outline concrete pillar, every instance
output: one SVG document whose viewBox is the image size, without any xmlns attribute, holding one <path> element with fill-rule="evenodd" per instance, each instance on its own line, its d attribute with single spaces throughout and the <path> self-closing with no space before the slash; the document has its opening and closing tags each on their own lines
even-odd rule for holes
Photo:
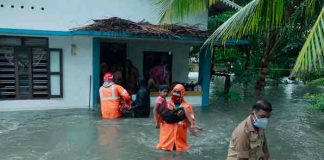
<svg viewBox="0 0 324 160">
<path fill-rule="evenodd" d="M 94 111 L 98 111 L 98 104 L 97 102 L 99 94 L 100 80 L 101 76 L 100 78 L 100 39 L 96 38 L 93 38 L 93 72 L 92 79 L 93 84 L 92 86 L 93 90 L 92 91 L 92 106 Z"/>
<path fill-rule="evenodd" d="M 209 91 L 210 87 L 211 71 L 211 50 L 208 48 L 206 48 L 200 52 L 199 59 L 199 80 L 202 86 L 202 106 L 203 108 L 209 105 Z"/>
</svg>

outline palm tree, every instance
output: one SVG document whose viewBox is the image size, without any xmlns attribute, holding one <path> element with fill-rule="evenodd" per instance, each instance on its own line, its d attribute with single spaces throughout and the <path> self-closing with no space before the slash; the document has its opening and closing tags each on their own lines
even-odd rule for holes
<svg viewBox="0 0 324 160">
<path fill-rule="evenodd" d="M 160 19 L 160 23 L 165 23 L 165 22 L 169 23 L 173 23 L 181 21 L 185 18 L 192 15 L 206 12 L 208 8 L 208 6 L 213 6 L 218 1 L 219 1 L 230 7 L 235 8 L 233 9 L 239 10 L 241 7 L 237 4 L 229 0 L 155 0 L 158 2 L 156 3 L 159 8 Z"/>
<path fill-rule="evenodd" d="M 295 77 L 302 77 L 309 74 L 309 73 L 320 72 L 324 71 L 324 5 L 308 37 L 300 52 L 292 72 L 290 76 Z"/>
<path fill-rule="evenodd" d="M 266 43 L 262 58 L 262 63 L 260 68 L 259 77 L 256 84 L 256 89 L 262 89 L 265 85 L 265 78 L 267 74 L 270 57 L 279 48 L 280 44 L 286 37 L 283 36 L 285 30 L 281 29 L 283 23 L 293 23 L 289 18 L 295 13 L 289 9 L 297 6 L 292 6 L 291 1 L 277 0 L 253 0 L 246 5 L 214 31 L 212 35 L 208 38 L 204 44 L 204 46 L 208 45 L 212 45 L 214 41 L 220 39 L 224 42 L 230 38 L 237 39 L 253 34 L 262 33 L 266 35 L 265 41 Z M 209 1 L 215 2 L 215 0 L 195 0 L 159 0 L 159 4 L 165 7 L 161 7 L 161 22 L 175 18 L 176 19 L 181 19 L 188 15 L 198 13 L 198 11 L 203 11 L 202 6 L 195 8 L 193 3 L 204 3 L 206 7 L 208 3 L 213 4 Z M 321 0 L 296 0 L 295 3 L 300 4 L 299 8 L 305 8 L 302 6 L 307 6 L 308 15 L 312 15 L 317 3 L 321 6 L 324 4 Z M 181 13 L 181 16 L 177 16 L 177 13 Z M 177 5 L 173 6 L 174 1 Z"/>
</svg>

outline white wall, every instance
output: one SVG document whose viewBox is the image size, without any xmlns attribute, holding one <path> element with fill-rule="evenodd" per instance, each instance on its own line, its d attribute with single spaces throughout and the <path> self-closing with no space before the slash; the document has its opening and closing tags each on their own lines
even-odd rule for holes
<svg viewBox="0 0 324 160">
<path fill-rule="evenodd" d="M 0 0 L 0 5 L 4 5 L 0 9 L 0 28 L 30 29 L 49 30 L 68 30 L 72 28 L 83 26 L 86 24 L 92 23 L 91 19 L 99 19 L 113 17 L 118 17 L 131 20 L 137 22 L 143 20 L 149 21 L 149 22 L 154 24 L 158 23 L 158 12 L 157 8 L 154 4 L 156 0 L 26 0 L 22 1 L 4 0 Z M 207 29 L 207 12 L 200 15 L 194 16 L 184 22 L 190 24 L 203 24 Z M 14 8 L 10 8 L 13 4 Z M 34 10 L 30 8 L 34 6 Z M 44 11 L 40 9 L 44 7 Z M 22 10 L 21 6 L 25 7 Z"/>
<path fill-rule="evenodd" d="M 49 37 L 49 48 L 59 48 L 63 49 L 63 98 L 54 98 L 42 100 L 12 100 L 0 101 L 0 110 L 17 110 L 40 109 L 46 109 L 75 108 L 86 108 L 89 102 L 89 77 L 92 73 L 92 37 Z M 71 54 L 71 44 L 76 44 L 76 54 L 74 55 Z"/>
<path fill-rule="evenodd" d="M 93 56 L 92 37 L 84 36 L 62 37 L 64 36 L 51 36 L 49 39 L 49 48 L 59 48 L 63 49 L 63 98 L 40 99 L 28 100 L 10 100 L 0 101 L 0 111 L 11 110 L 47 109 L 83 108 L 87 108 L 89 101 L 89 76 L 92 75 L 92 71 L 93 65 L 92 66 Z M 143 61 L 143 51 L 164 51 L 166 52 L 171 51 L 173 54 L 173 64 L 172 81 L 187 82 L 189 69 L 188 66 L 189 61 L 188 61 L 190 46 L 190 44 L 176 42 L 139 40 L 107 40 L 107 42 L 116 42 L 127 43 L 127 58 L 131 59 L 133 63 L 139 70 L 142 75 Z M 71 54 L 71 44 L 76 44 L 76 55 Z M 197 104 L 200 104 L 201 100 L 197 100 Z M 195 99 L 190 103 L 195 103 L 196 99 Z M 195 98 L 201 99 L 201 97 L 197 97 Z"/>
</svg>

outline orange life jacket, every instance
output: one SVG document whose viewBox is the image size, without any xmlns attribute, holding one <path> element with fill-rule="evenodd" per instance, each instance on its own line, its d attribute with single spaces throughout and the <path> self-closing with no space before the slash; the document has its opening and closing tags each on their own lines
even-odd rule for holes
<svg viewBox="0 0 324 160">
<path fill-rule="evenodd" d="M 118 118 L 122 116 L 121 109 L 122 105 L 122 101 L 123 101 L 130 106 L 130 99 L 131 99 L 127 91 L 121 86 L 116 84 L 112 84 L 112 85 L 106 88 L 106 87 L 101 86 L 99 90 L 102 118 L 109 119 L 113 119 Z"/>
<path fill-rule="evenodd" d="M 190 147 L 187 142 L 187 129 L 189 125 L 189 121 L 186 119 L 180 122 L 171 124 L 167 123 L 162 120 L 162 122 L 160 125 L 160 132 L 159 143 L 157 144 L 157 148 L 163 150 L 172 151 L 174 148 L 178 151 L 185 151 L 189 149 Z M 195 119 L 191 105 L 185 101 L 183 97 L 184 95 L 185 90 L 183 86 L 176 85 L 174 88 L 181 90 L 182 101 L 181 106 L 187 109 L 191 116 L 194 121 Z M 167 105 L 169 109 L 175 109 L 174 103 L 171 99 L 167 101 Z"/>
</svg>

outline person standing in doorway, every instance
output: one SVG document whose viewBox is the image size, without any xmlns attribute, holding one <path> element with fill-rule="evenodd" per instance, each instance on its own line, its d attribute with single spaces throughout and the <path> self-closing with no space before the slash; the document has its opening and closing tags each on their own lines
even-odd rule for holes
<svg viewBox="0 0 324 160">
<path fill-rule="evenodd" d="M 238 125 L 235 129 L 232 134 L 232 138 L 231 138 L 228 151 L 227 160 L 269 160 L 269 151 L 265 134 L 265 130 L 268 124 L 268 120 L 270 117 L 272 109 L 272 104 L 265 100 L 259 100 L 253 105 L 252 110 L 249 116 Z"/>
<path fill-rule="evenodd" d="M 112 66 L 116 69 L 112 70 L 113 74 L 113 78 L 114 76 L 113 81 L 114 83 L 119 85 L 124 86 L 123 76 L 124 68 L 122 64 L 117 64 L 116 66 Z"/>
<path fill-rule="evenodd" d="M 117 118 L 122 117 L 123 113 L 121 112 L 125 109 L 131 109 L 131 98 L 126 90 L 121 86 L 113 82 L 113 75 L 111 72 L 107 72 L 104 76 L 103 78 L 104 82 L 102 86 L 100 87 L 99 91 L 101 108 L 102 118 L 107 119 L 113 119 Z"/>
<path fill-rule="evenodd" d="M 148 80 L 147 87 L 150 91 L 150 89 L 158 90 L 160 85 L 165 84 L 169 86 L 170 86 L 170 78 L 171 74 L 169 68 L 170 68 L 170 64 L 167 63 L 167 58 L 166 56 L 162 56 L 159 64 L 153 67 L 149 70 L 149 75 Z"/>
<path fill-rule="evenodd" d="M 127 59 L 126 64 L 126 73 L 127 89 L 130 94 L 130 95 L 135 94 L 136 94 L 139 88 L 138 79 L 139 75 L 139 71 L 138 70 L 133 64 L 131 60 Z"/>
<path fill-rule="evenodd" d="M 139 78 L 140 88 L 137 93 L 136 96 L 136 100 L 135 100 L 132 108 L 133 108 L 134 113 L 134 117 L 137 118 L 145 118 L 149 117 L 150 111 L 150 94 L 145 85 L 145 80 L 144 76 L 140 76 Z"/>
</svg>

